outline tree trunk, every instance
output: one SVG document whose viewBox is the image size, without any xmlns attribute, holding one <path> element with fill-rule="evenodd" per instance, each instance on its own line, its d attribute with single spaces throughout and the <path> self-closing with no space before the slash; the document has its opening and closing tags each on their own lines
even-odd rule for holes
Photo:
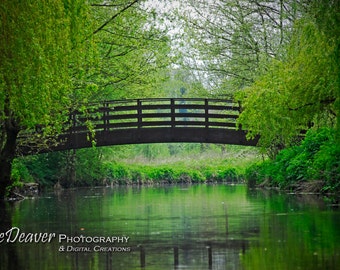
<svg viewBox="0 0 340 270">
<path fill-rule="evenodd" d="M 66 177 L 67 185 L 65 186 L 72 187 L 75 185 L 76 177 L 76 150 L 74 149 L 72 149 L 67 152 L 67 156 L 66 161 L 67 162 L 66 167 L 67 174 Z"/>
<path fill-rule="evenodd" d="M 15 157 L 16 145 L 19 129 L 15 128 L 11 127 L 13 128 L 5 128 L 6 137 L 6 141 L 2 150 L 0 154 L 0 200 L 4 200 L 6 193 L 6 189 L 11 183 L 11 175 L 12 163 Z"/>
</svg>

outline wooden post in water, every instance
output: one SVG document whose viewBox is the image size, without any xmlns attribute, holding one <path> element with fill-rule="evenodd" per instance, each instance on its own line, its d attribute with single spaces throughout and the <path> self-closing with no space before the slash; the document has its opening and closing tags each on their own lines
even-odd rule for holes
<svg viewBox="0 0 340 270">
<path fill-rule="evenodd" d="M 225 224 L 226 230 L 226 237 L 228 237 L 229 231 L 229 226 L 228 217 L 227 208 L 224 202 L 223 203 L 224 211 L 226 219 L 225 222 L 227 223 Z"/>
<path fill-rule="evenodd" d="M 106 261 L 107 265 L 106 268 L 107 270 L 111 270 L 112 268 L 112 253 L 109 253 L 108 251 Z"/>
<path fill-rule="evenodd" d="M 76 252 L 75 265 L 74 269 L 77 269 L 75 270 L 79 269 L 79 265 L 78 256 L 78 252 Z"/>
<path fill-rule="evenodd" d="M 179 249 L 176 245 L 174 248 L 174 265 L 177 266 L 179 265 Z"/>
<path fill-rule="evenodd" d="M 140 246 L 140 257 L 141 267 L 144 268 L 146 264 L 145 263 L 145 256 L 146 258 L 145 254 L 145 250 L 143 246 Z"/>
<path fill-rule="evenodd" d="M 212 249 L 210 245 L 208 247 L 208 257 L 209 269 L 211 269 L 212 265 Z"/>
</svg>

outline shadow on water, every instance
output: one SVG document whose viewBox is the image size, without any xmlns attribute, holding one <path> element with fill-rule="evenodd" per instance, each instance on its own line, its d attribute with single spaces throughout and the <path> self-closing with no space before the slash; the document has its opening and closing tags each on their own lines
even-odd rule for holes
<svg viewBox="0 0 340 270">
<path fill-rule="evenodd" d="M 9 243 L 0 243 L 0 259 L 1 257 L 0 269 L 6 269 L 11 270 L 20 269 L 24 269 L 23 265 L 20 262 L 19 257 L 17 253 L 17 248 L 13 245 Z M 14 206 L 15 208 L 15 203 L 11 203 L 4 201 L 0 200 L 0 233 L 2 233 L 8 231 L 11 227 L 12 229 L 12 210 Z M 5 252 L 1 249 L 5 246 Z M 6 267 L 7 268 L 2 268 L 2 267 Z M 1 242 L 1 237 L 0 240 Z"/>
</svg>

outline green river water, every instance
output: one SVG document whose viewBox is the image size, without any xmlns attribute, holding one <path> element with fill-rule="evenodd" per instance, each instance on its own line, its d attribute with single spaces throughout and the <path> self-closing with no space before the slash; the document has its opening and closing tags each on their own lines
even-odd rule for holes
<svg viewBox="0 0 340 270">
<path fill-rule="evenodd" d="M 57 192 L 45 193 L 38 197 L 11 204 L 7 203 L 1 207 L 0 254 L 0 269 L 9 270 L 25 269 L 29 270 L 50 269 L 249 269 L 310 269 L 340 269 L 340 211 L 338 205 L 315 195 L 297 195 L 259 190 L 249 190 L 243 185 L 193 185 L 187 186 L 135 187 L 122 187 L 64 190 Z"/>
</svg>

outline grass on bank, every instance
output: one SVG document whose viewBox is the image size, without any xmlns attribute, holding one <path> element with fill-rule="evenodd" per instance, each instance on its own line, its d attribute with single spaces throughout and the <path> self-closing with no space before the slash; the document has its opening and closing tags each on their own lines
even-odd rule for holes
<svg viewBox="0 0 340 270">
<path fill-rule="evenodd" d="M 234 147 L 222 154 L 215 151 L 207 151 L 203 153 L 192 155 L 177 155 L 165 158 L 159 158 L 148 160 L 141 156 L 137 156 L 132 159 L 124 159 L 113 162 L 107 162 L 105 165 L 107 172 L 108 182 L 118 184 L 135 184 L 158 183 L 193 183 L 216 182 L 244 182 L 245 169 L 259 160 L 259 155 L 257 150 L 253 148 L 239 147 Z"/>
<path fill-rule="evenodd" d="M 151 145 L 140 145 L 109 147 L 102 147 L 90 149 L 80 149 L 76 151 L 68 151 L 49 153 L 16 159 L 13 165 L 12 176 L 14 180 L 14 186 L 19 186 L 24 182 L 37 182 L 42 189 L 52 187 L 58 182 L 64 187 L 95 186 L 101 185 L 122 184 L 178 183 L 228 182 L 238 182 L 243 181 L 246 168 L 258 161 L 260 157 L 257 148 L 228 145 L 188 144 L 153 144 Z"/>
</svg>

